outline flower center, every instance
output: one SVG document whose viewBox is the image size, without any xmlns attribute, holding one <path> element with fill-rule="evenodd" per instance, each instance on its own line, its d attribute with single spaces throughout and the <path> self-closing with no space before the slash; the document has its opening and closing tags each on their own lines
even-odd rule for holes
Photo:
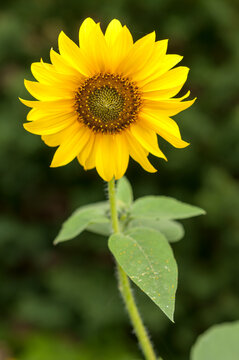
<svg viewBox="0 0 239 360">
<path fill-rule="evenodd" d="M 120 113 L 123 109 L 124 105 L 124 99 L 122 95 L 118 93 L 116 89 L 111 88 L 107 85 L 105 85 L 97 89 L 90 94 L 88 102 L 90 110 L 95 117 L 99 118 L 106 123 L 118 119 Z"/>
<path fill-rule="evenodd" d="M 79 88 L 76 94 L 76 101 L 75 105 L 79 122 L 83 123 L 95 132 L 95 133 L 100 132 L 105 134 L 109 133 L 111 134 L 120 132 L 129 126 L 133 122 L 137 121 L 141 103 L 141 97 L 137 86 L 126 78 L 113 74 L 108 73 L 104 74 L 99 74 L 87 79 Z"/>
</svg>

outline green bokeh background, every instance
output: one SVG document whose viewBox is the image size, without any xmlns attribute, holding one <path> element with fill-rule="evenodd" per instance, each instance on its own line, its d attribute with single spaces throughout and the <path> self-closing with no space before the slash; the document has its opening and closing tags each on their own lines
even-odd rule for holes
<svg viewBox="0 0 239 360">
<path fill-rule="evenodd" d="M 18 101 L 17 96 L 29 98 L 23 84 L 24 77 L 31 79 L 30 64 L 42 58 L 49 62 L 49 48 L 57 49 L 57 36 L 62 29 L 76 42 L 80 24 L 85 17 L 90 16 L 101 22 L 104 29 L 111 18 L 118 18 L 129 27 L 135 39 L 156 29 L 158 39 L 169 38 L 169 52 L 185 55 L 182 64 L 192 68 L 184 90 L 189 89 L 198 99 L 192 108 L 176 116 L 184 139 L 192 144 L 184 150 L 174 149 L 160 138 L 159 144 L 168 156 L 168 163 L 152 157 L 152 162 L 159 171 L 154 175 L 143 171 L 138 164 L 131 162 L 127 174 L 134 188 L 135 197 L 151 194 L 165 194 L 202 207 L 207 211 L 207 216 L 185 221 L 186 237 L 180 242 L 172 246 L 179 266 L 179 287 L 176 300 L 175 324 L 171 323 L 147 297 L 135 289 L 138 304 L 156 347 L 165 360 L 181 360 L 188 359 L 190 349 L 198 335 L 213 324 L 239 319 L 238 281 L 239 215 L 239 107 L 238 103 L 239 81 L 239 55 L 238 2 L 234 0 L 174 0 L 106 0 L 30 1 L 10 0 L 0 5 L 0 93 L 0 180 L 1 202 L 0 227 L 0 359 L 39 360 L 142 360 L 117 290 L 114 266 L 105 238 L 87 233 L 70 242 L 54 247 L 52 242 L 62 222 L 77 206 L 104 199 L 107 187 L 94 171 L 84 172 L 76 162 L 62 168 L 50 169 L 49 165 L 55 149 L 45 147 L 39 137 L 28 133 L 21 127 L 28 110 Z"/>
</svg>

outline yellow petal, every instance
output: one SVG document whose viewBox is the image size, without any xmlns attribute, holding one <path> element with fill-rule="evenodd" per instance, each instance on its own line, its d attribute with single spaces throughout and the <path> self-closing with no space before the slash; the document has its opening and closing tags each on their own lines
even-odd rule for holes
<svg viewBox="0 0 239 360">
<path fill-rule="evenodd" d="M 154 49 L 155 36 L 155 32 L 153 32 L 143 37 L 137 41 L 135 43 L 127 55 L 119 65 L 117 70 L 123 73 L 125 77 L 126 76 L 133 76 L 135 72 L 144 67 L 145 63 L 147 62 L 151 55 Z"/>
<path fill-rule="evenodd" d="M 52 134 L 58 132 L 63 129 L 71 125 L 72 125 L 73 122 L 77 122 L 77 118 L 76 114 L 72 113 L 74 114 L 59 115 L 55 115 L 49 116 L 40 120 L 37 120 L 23 124 L 24 128 L 28 131 L 34 134 L 43 135 Z"/>
<path fill-rule="evenodd" d="M 184 100 L 184 99 L 189 97 L 190 93 L 190 92 L 189 90 L 186 94 L 178 98 L 174 98 L 170 99 L 173 103 L 173 101 L 176 102 L 180 101 Z"/>
<path fill-rule="evenodd" d="M 73 116 L 77 115 L 76 111 L 72 110 L 74 109 L 70 109 L 67 111 L 63 111 L 59 109 L 49 109 L 32 108 L 27 115 L 27 120 L 30 121 L 34 121 L 43 119 L 49 117 L 56 116 L 68 116 L 70 113 L 72 117 Z"/>
<path fill-rule="evenodd" d="M 109 24 L 106 30 L 105 34 L 105 38 L 107 43 L 110 49 L 113 46 L 118 36 L 122 29 L 122 26 L 119 20 L 115 19 L 113 19 Z"/>
<path fill-rule="evenodd" d="M 54 134 L 46 135 L 41 136 L 42 141 L 47 145 L 50 147 L 55 147 L 60 145 L 62 141 L 63 137 L 62 136 L 63 132 L 61 131 L 59 132 Z"/>
<path fill-rule="evenodd" d="M 127 129 L 124 133 L 124 135 L 127 141 L 130 154 L 131 157 L 142 166 L 143 169 L 147 171 L 153 173 L 158 171 L 152 166 L 147 157 L 148 153 L 135 139 L 132 135 Z"/>
<path fill-rule="evenodd" d="M 78 123 L 75 124 L 75 129 L 73 129 L 72 133 L 63 141 L 55 153 L 51 165 L 51 167 L 57 167 L 65 165 L 72 161 L 81 151 L 82 150 L 89 139 L 91 132 L 87 127 L 83 126 Z"/>
<path fill-rule="evenodd" d="M 79 44 L 81 49 L 87 48 L 89 46 L 89 42 L 91 34 L 92 33 L 95 31 L 96 27 L 97 24 L 95 23 L 93 19 L 88 17 L 88 18 L 85 19 L 82 24 L 79 31 Z"/>
<path fill-rule="evenodd" d="M 88 62 L 91 68 L 92 74 L 95 73 L 108 71 L 109 65 L 109 57 L 107 44 L 104 36 L 102 32 L 99 24 L 95 24 L 92 19 L 88 18 L 83 23 L 80 28 L 79 36 L 80 40 L 80 49 L 85 58 Z"/>
<path fill-rule="evenodd" d="M 50 58 L 55 70 L 59 73 L 65 75 L 69 76 L 73 76 L 81 81 L 81 80 L 86 77 L 82 74 L 62 56 L 56 52 L 52 49 L 50 51 Z"/>
<path fill-rule="evenodd" d="M 140 117 L 141 117 L 140 121 L 142 121 L 146 126 L 151 128 L 153 130 L 159 135 L 175 147 L 178 148 L 183 148 L 189 145 L 190 144 L 182 140 L 179 128 L 175 121 L 169 117 L 161 116 L 156 117 L 153 113 L 141 113 Z"/>
<path fill-rule="evenodd" d="M 156 91 L 150 91 L 143 93 L 142 94 L 142 99 L 149 100 L 159 101 L 163 100 L 167 100 L 176 101 L 176 102 L 181 101 L 186 98 L 189 97 L 190 93 L 190 91 L 187 92 L 184 96 L 177 98 L 169 98 L 176 95 L 181 89 L 183 85 L 181 86 L 169 89 L 165 89 Z"/>
<path fill-rule="evenodd" d="M 113 134 L 115 135 L 107 134 L 99 134 L 95 135 L 95 143 L 91 150 L 88 158 L 85 164 L 85 169 L 96 167 L 99 174 L 105 181 L 109 181 L 113 176 L 117 179 L 121 178 L 124 174 L 127 168 L 129 159 L 129 150 L 128 146 L 127 141 L 123 133 L 121 134 Z"/>
<path fill-rule="evenodd" d="M 47 100 L 68 99 L 73 99 L 77 90 L 77 87 L 71 89 L 67 89 L 62 87 L 56 86 L 51 86 L 49 85 L 36 82 L 25 80 L 24 83 L 26 88 L 32 96 L 39 100 Z"/>
<path fill-rule="evenodd" d="M 30 110 L 27 115 L 26 119 L 29 121 L 37 120 L 38 119 L 42 118 L 42 115 L 40 111 L 39 113 L 39 109 L 34 109 L 34 108 Z"/>
<path fill-rule="evenodd" d="M 176 96 L 181 89 L 183 85 L 180 85 L 180 86 L 169 89 L 158 90 L 156 91 L 151 91 L 143 92 L 142 95 L 142 99 L 154 100 L 155 101 L 163 100 L 168 99 L 174 96 Z"/>
<path fill-rule="evenodd" d="M 86 165 L 85 167 L 86 162 L 90 155 L 91 155 L 95 139 L 95 135 L 92 131 L 91 133 L 88 141 L 82 150 L 77 157 L 77 158 L 79 162 L 84 168 L 86 170 L 87 170 Z"/>
<path fill-rule="evenodd" d="M 89 170 L 95 168 L 96 156 L 97 146 L 96 141 L 95 139 L 97 135 L 94 134 L 94 138 L 91 150 L 89 154 L 87 159 L 85 160 L 85 164 L 84 166 L 86 170 Z"/>
<path fill-rule="evenodd" d="M 119 65 L 122 61 L 122 60 L 126 58 L 129 53 L 130 49 L 132 49 L 133 43 L 133 39 L 131 35 L 131 34 L 126 26 L 124 26 L 118 34 L 113 45 L 108 49 L 110 63 L 109 64 L 109 71 L 114 72 L 118 69 L 120 71 L 121 71 Z"/>
<path fill-rule="evenodd" d="M 183 59 L 183 57 L 178 55 L 169 54 L 162 57 L 158 63 L 158 66 L 154 68 L 154 72 L 150 73 L 152 74 L 146 78 L 146 76 L 144 79 L 142 78 L 138 85 L 140 86 L 138 87 L 142 87 L 148 83 L 158 79 L 160 79 L 161 76 L 167 72 L 178 63 Z"/>
<path fill-rule="evenodd" d="M 178 67 L 171 70 L 152 81 L 148 82 L 140 89 L 144 92 L 151 91 L 155 91 L 165 89 L 169 89 L 174 88 L 180 86 L 182 87 L 186 80 L 188 75 L 189 69 L 190 68 L 184 67 Z"/>
<path fill-rule="evenodd" d="M 69 64 L 79 71 L 79 72 L 85 76 L 89 76 L 90 74 L 90 70 L 88 66 L 88 62 L 87 61 L 83 55 L 81 50 L 70 38 L 65 35 L 63 31 L 61 31 L 58 40 L 60 54 L 62 55 L 67 62 Z"/>
<path fill-rule="evenodd" d="M 41 83 L 48 85 L 58 86 L 58 85 L 65 88 L 70 89 L 79 87 L 79 78 L 83 79 L 80 75 L 77 77 L 74 75 L 67 74 L 67 75 L 57 72 L 54 66 L 50 64 L 45 63 L 42 61 L 40 62 L 36 62 L 31 65 L 31 69 L 32 73 L 36 80 L 40 82 Z"/>
<path fill-rule="evenodd" d="M 62 142 L 74 133 L 78 128 L 78 124 L 74 123 L 72 125 L 54 134 L 46 135 L 41 136 L 41 138 L 48 146 L 53 147 L 59 146 Z"/>
<path fill-rule="evenodd" d="M 97 171 L 102 178 L 106 181 L 110 181 L 113 177 L 114 173 L 114 168 L 113 161 L 114 163 L 113 155 L 111 149 L 111 139 L 112 135 L 104 134 L 97 134 L 96 139 L 95 137 L 96 143 L 96 167 Z"/>
<path fill-rule="evenodd" d="M 141 86 L 141 80 L 143 85 L 144 84 L 146 79 L 154 74 L 157 69 L 158 69 L 159 65 L 166 53 L 168 44 L 168 40 L 166 39 L 155 42 L 152 54 L 151 55 L 144 67 L 138 71 L 134 73 L 133 77 L 134 81 L 138 82 L 138 85 Z"/>
<path fill-rule="evenodd" d="M 146 111 L 155 112 L 155 114 L 160 115 L 172 116 L 175 115 L 191 106 L 194 102 L 195 102 L 196 98 L 195 99 L 188 101 L 181 102 L 176 99 L 172 99 L 159 101 L 148 100 L 144 100 L 144 108 Z"/>
<path fill-rule="evenodd" d="M 99 24 L 97 24 L 94 34 L 91 39 L 91 41 L 89 45 L 88 44 L 87 58 L 87 60 L 90 56 L 95 63 L 95 72 L 97 72 L 97 67 L 99 72 L 108 72 L 110 68 L 110 63 L 108 47 L 106 41 Z"/>
<path fill-rule="evenodd" d="M 111 137 L 111 146 L 113 159 L 114 169 L 114 175 L 115 179 L 120 179 L 125 173 L 128 166 L 129 158 L 129 151 L 126 138 L 125 139 L 124 133 L 120 133 L 115 135 Z"/>
<path fill-rule="evenodd" d="M 56 71 L 54 70 L 54 66 L 50 64 L 47 65 L 49 65 L 48 70 L 43 64 L 43 62 L 35 62 L 31 64 L 31 69 L 32 73 L 36 80 L 44 84 L 46 84 L 50 85 L 55 82 L 59 80 L 57 78 L 55 75 Z"/>
<path fill-rule="evenodd" d="M 167 160 L 165 156 L 158 146 L 157 136 L 155 132 L 155 131 L 152 130 L 148 128 L 142 123 L 137 122 L 137 123 L 131 125 L 130 127 L 130 131 L 131 133 L 135 138 L 146 150 L 150 152 L 154 155 L 158 157 L 163 158 Z"/>
<path fill-rule="evenodd" d="M 63 111 L 70 112 L 75 110 L 74 105 L 75 103 L 76 102 L 71 99 L 50 101 L 38 101 L 26 100 L 19 98 L 20 101 L 25 105 L 29 107 L 38 109 L 55 111 Z"/>
</svg>

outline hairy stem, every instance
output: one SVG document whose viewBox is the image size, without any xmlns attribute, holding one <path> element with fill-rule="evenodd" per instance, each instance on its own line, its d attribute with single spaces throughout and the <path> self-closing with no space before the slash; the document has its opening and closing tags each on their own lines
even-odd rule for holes
<svg viewBox="0 0 239 360">
<path fill-rule="evenodd" d="M 130 280 L 120 265 L 116 263 L 117 265 L 119 288 L 126 306 L 126 308 L 133 326 L 136 335 L 146 360 L 158 360 L 154 352 L 153 347 L 151 343 L 148 335 L 143 323 L 135 302 L 130 284 Z M 108 182 L 108 186 L 109 198 L 111 214 L 112 225 L 114 233 L 119 233 L 120 231 L 117 210 L 116 196 L 115 189 L 115 182 L 113 178 L 112 180 Z"/>
</svg>

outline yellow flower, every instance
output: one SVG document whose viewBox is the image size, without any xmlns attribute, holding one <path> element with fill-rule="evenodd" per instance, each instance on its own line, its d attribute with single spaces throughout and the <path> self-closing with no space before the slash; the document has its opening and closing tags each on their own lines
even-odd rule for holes
<svg viewBox="0 0 239 360">
<path fill-rule="evenodd" d="M 52 65 L 42 61 L 32 64 L 31 70 L 37 82 L 25 80 L 26 89 L 39 101 L 20 100 L 31 109 L 27 116 L 28 123 L 24 124 L 25 129 L 32 133 L 41 135 L 44 142 L 49 146 L 59 146 L 55 153 L 51 166 L 56 167 L 66 165 L 76 157 L 85 170 L 95 168 L 104 180 L 109 181 L 114 177 L 118 179 L 123 176 L 127 168 L 130 156 L 142 166 L 148 173 L 156 171 L 147 158 L 149 153 L 166 160 L 165 156 L 158 147 L 157 134 L 177 148 L 182 148 L 188 145 L 181 137 L 177 124 L 170 117 L 191 106 L 195 100 L 187 101 L 181 101 L 189 96 L 189 92 L 181 98 L 172 98 L 180 91 L 186 80 L 189 69 L 183 66 L 172 68 L 183 58 L 178 55 L 166 55 L 167 45 L 167 40 L 155 41 L 155 31 L 134 42 L 128 28 L 115 19 L 110 22 L 104 35 L 101 30 L 100 25 L 95 23 L 91 18 L 87 18 L 80 27 L 79 36 L 79 47 L 62 32 L 59 36 L 59 55 L 51 48 L 50 55 Z"/>
</svg>

